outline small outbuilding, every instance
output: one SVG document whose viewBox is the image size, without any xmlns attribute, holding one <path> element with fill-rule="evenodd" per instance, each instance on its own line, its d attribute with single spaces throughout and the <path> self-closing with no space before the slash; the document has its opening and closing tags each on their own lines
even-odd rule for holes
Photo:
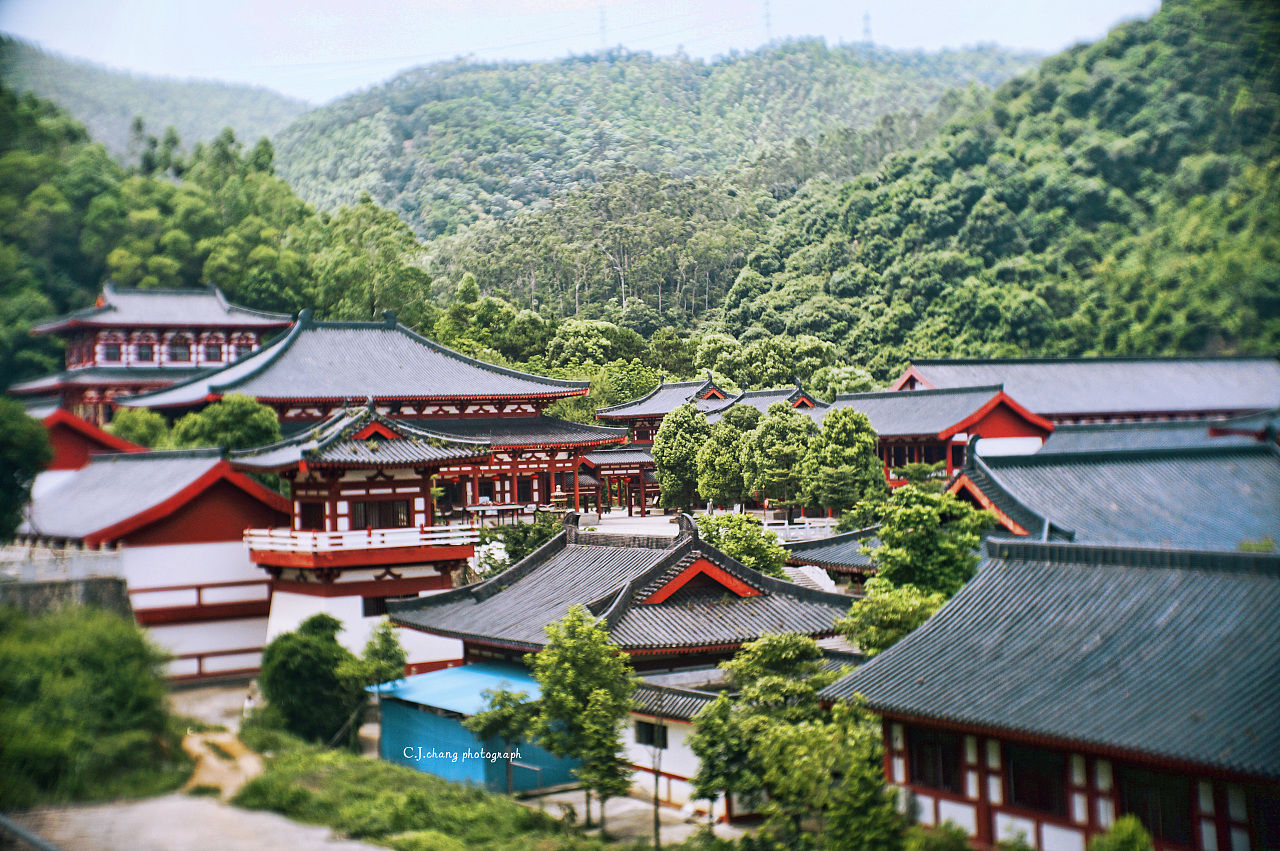
<svg viewBox="0 0 1280 851">
<path fill-rule="evenodd" d="M 560 758 L 527 741 L 517 742 L 510 751 L 506 742 L 480 739 L 463 726 L 463 721 L 488 709 L 487 691 L 525 692 L 532 701 L 541 696 L 539 685 L 527 669 L 517 665 L 492 662 L 481 662 L 412 676 L 382 687 L 381 708 L 381 758 L 401 764 L 453 781 L 483 785 L 494 792 L 506 791 L 506 761 L 511 758 L 513 789 L 518 792 L 576 782 L 571 772 L 580 761 Z"/>
</svg>

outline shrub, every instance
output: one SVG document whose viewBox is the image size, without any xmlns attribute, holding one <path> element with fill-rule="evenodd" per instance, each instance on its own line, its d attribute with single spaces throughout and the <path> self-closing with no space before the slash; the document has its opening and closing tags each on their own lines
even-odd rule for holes
<svg viewBox="0 0 1280 851">
<path fill-rule="evenodd" d="M 287 731 L 305 740 L 327 742 L 340 731 L 356 709 L 367 700 L 360 682 L 344 673 L 355 666 L 356 657 L 336 640 L 342 624 L 330 615 L 317 614 L 304 621 L 295 632 L 283 633 L 271 641 L 264 651 L 260 682 L 266 698 Z M 356 725 L 348 726 L 350 741 L 354 741 Z"/>
<path fill-rule="evenodd" d="M 42 801 L 86 800 L 157 793 L 179 785 L 190 772 L 190 761 L 180 748 L 182 728 L 173 722 L 164 705 L 163 657 L 131 620 L 102 610 L 68 607 L 34 617 L 0 609 L 0 766 L 0 809 L 23 807 Z"/>
</svg>

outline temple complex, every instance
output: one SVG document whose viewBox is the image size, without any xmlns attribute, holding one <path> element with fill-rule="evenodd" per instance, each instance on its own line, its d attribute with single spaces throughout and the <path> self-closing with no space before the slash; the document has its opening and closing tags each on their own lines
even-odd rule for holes
<svg viewBox="0 0 1280 851">
<path fill-rule="evenodd" d="M 1219 418 L 1245 415 L 1275 408 L 1280 398 L 1280 362 L 1272 357 L 1119 357 L 1111 358 L 945 359 L 915 359 L 889 389 L 896 391 L 1002 385 L 1006 392 L 1029 410 L 1056 423 L 1079 423 Z"/>
<path fill-rule="evenodd" d="M 241 359 L 259 349 L 264 336 L 289 326 L 289 315 L 258 311 L 230 304 L 219 289 L 118 289 L 108 281 L 94 306 L 70 313 L 36 326 L 33 334 L 58 334 L 66 340 L 65 371 L 9 387 L 8 392 L 22 396 L 43 398 L 99 426 L 109 420 L 115 398 L 166 387 Z"/>
<path fill-rule="evenodd" d="M 597 410 L 596 415 L 597 419 L 616 423 L 630 427 L 633 441 L 640 444 L 651 444 L 664 416 L 676 408 L 688 403 L 694 403 L 700 411 L 709 412 L 721 404 L 729 395 L 716 385 L 709 372 L 707 378 L 703 380 L 669 383 L 661 382 L 657 388 L 644 397 Z"/>
</svg>

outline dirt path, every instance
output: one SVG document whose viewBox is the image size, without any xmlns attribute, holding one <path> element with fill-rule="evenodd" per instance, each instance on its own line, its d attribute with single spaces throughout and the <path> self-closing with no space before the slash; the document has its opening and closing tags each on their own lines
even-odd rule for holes
<svg viewBox="0 0 1280 851">
<path fill-rule="evenodd" d="M 271 848 L 284 848 L 290 851 L 371 851 L 378 847 L 333 837 L 328 827 L 303 825 L 276 814 L 242 810 L 215 799 L 172 794 L 156 798 L 91 806 L 61 807 L 32 811 L 17 818 L 25 826 L 68 851 L 259 851 Z"/>
<path fill-rule="evenodd" d="M 195 760 L 196 765 L 192 775 L 182 790 L 189 792 L 196 788 L 203 794 L 213 795 L 212 789 L 219 789 L 218 796 L 223 800 L 229 800 L 246 782 L 263 772 L 262 759 L 243 745 L 232 732 L 208 732 L 204 733 L 189 733 L 184 739 L 182 745 L 185 752 Z"/>
</svg>

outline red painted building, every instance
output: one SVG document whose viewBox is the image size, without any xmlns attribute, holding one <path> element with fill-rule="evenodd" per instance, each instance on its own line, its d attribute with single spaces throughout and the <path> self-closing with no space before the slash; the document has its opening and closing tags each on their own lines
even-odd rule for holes
<svg viewBox="0 0 1280 851">
<path fill-rule="evenodd" d="M 263 336 L 289 326 L 291 316 L 253 310 L 228 303 L 218 288 L 198 290 L 120 290 L 108 281 L 94 307 L 70 313 L 34 327 L 33 334 L 56 334 L 67 340 L 64 372 L 15 385 L 7 391 L 16 395 L 46 397 L 84 419 L 99 425 L 109 421 L 115 398 L 165 387 L 240 359 L 260 348 Z"/>
<path fill-rule="evenodd" d="M 290 512 L 287 500 L 231 468 L 216 449 L 95 455 L 82 469 L 56 469 L 40 474 L 32 488 L 32 500 L 18 535 L 28 545 L 54 549 L 117 548 L 136 618 L 155 642 L 176 656 L 168 671 L 180 679 L 247 673 L 259 668 L 271 602 L 270 583 L 249 560 L 243 544 L 243 529 L 252 526 L 273 526 L 284 523 Z"/>
<path fill-rule="evenodd" d="M 436 474 L 445 492 L 440 509 L 455 513 L 518 511 L 532 505 L 551 505 L 557 477 L 567 473 L 572 489 L 565 498 L 572 504 L 580 504 L 582 493 L 576 475 L 583 454 L 597 447 L 625 442 L 625 430 L 570 422 L 542 415 L 543 410 L 558 399 L 587 394 L 589 383 L 546 378 L 478 361 L 448 349 L 397 324 L 389 312 L 383 322 L 316 322 L 305 310 L 289 333 L 242 361 L 159 392 L 129 398 L 120 404 L 154 409 L 175 416 L 235 393 L 247 395 L 275 409 L 286 434 L 308 429 L 351 406 L 369 400 L 380 415 L 396 422 L 416 423 L 451 440 L 484 442 L 494 450 L 483 460 L 444 465 Z"/>
<path fill-rule="evenodd" d="M 830 409 L 849 408 L 866 414 L 878 437 L 878 449 L 889 484 L 897 486 L 905 483 L 893 477 L 891 470 L 909 463 L 944 463 L 945 474 L 949 476 L 964 463 L 967 445 L 972 438 L 983 438 L 985 450 L 997 451 L 1006 446 L 1019 451 L 1034 451 L 1053 431 L 1053 423 L 1033 413 L 1007 394 L 1000 385 L 905 392 L 890 391 L 839 395 L 830 407 L 813 412 L 820 416 Z"/>
<path fill-rule="evenodd" d="M 885 777 L 904 792 L 899 803 L 926 826 L 952 822 L 967 831 L 976 849 L 1019 835 L 1038 851 L 1080 851 L 1124 814 L 1135 815 L 1153 836 L 1157 851 L 1243 851 L 1280 848 L 1280 660 L 1280 555 L 990 540 L 977 576 L 923 626 L 822 693 L 827 701 L 858 699 L 883 718 Z"/>
<path fill-rule="evenodd" d="M 146 448 L 122 439 L 78 417 L 64 409 L 58 408 L 41 418 L 41 423 L 45 426 L 53 453 L 52 460 L 46 470 L 71 470 L 83 468 L 96 456 L 104 454 L 146 452 Z"/>
<path fill-rule="evenodd" d="M 662 382 L 655 390 L 643 397 L 613 406 L 598 409 L 596 413 L 597 419 L 627 426 L 631 429 L 633 442 L 640 444 L 652 444 L 655 435 L 665 415 L 681 405 L 693 402 L 700 411 L 709 412 L 722 404 L 728 394 L 716 385 L 709 373 L 705 380 L 669 383 Z"/>
</svg>

